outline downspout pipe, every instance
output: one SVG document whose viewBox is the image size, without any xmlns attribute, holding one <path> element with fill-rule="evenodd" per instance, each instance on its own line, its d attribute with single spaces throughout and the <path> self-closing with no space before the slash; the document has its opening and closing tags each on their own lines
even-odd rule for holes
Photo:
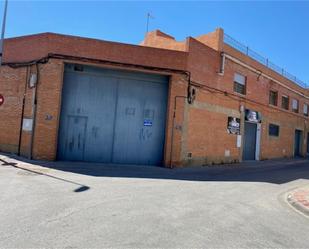
<svg viewBox="0 0 309 249">
<path fill-rule="evenodd" d="M 29 75 L 29 68 L 27 65 L 26 73 L 26 77 L 24 90 L 22 104 L 21 114 L 20 121 L 19 137 L 18 144 L 18 156 L 20 156 L 21 148 L 22 133 L 23 121 L 25 105 L 26 93 L 28 85 Z"/>
<path fill-rule="evenodd" d="M 174 135 L 175 123 L 176 114 L 177 104 L 177 99 L 181 99 L 180 98 L 184 99 L 188 99 L 188 97 L 184 96 L 175 96 L 174 99 L 174 103 L 173 118 L 172 125 L 171 142 L 170 159 L 170 164 L 169 166 L 172 170 L 173 166 L 173 158 L 172 160 L 173 155 L 173 151 L 174 145 L 173 147 L 174 141 L 173 143 L 174 139 Z"/>
<path fill-rule="evenodd" d="M 177 105 L 177 99 L 181 99 L 179 98 L 186 99 L 188 103 L 188 104 L 192 104 L 195 98 L 195 89 L 192 90 L 191 81 L 191 75 L 190 71 L 186 71 L 187 79 L 188 83 L 187 90 L 187 96 L 184 96 L 178 95 L 174 97 L 173 119 L 172 123 L 171 140 L 170 159 L 169 168 L 173 169 L 173 161 L 172 156 L 173 158 L 174 145 L 173 147 L 174 135 L 175 124 Z"/>
<path fill-rule="evenodd" d="M 33 151 L 34 135 L 35 133 L 35 128 L 37 109 L 37 88 L 39 80 L 39 66 L 40 65 L 36 64 L 36 72 L 37 76 L 35 84 L 33 88 L 32 108 L 32 121 L 31 136 L 29 153 L 28 158 L 29 159 L 31 160 L 32 159 Z"/>
<path fill-rule="evenodd" d="M 218 74 L 221 76 L 225 75 L 224 74 L 225 67 L 225 63 L 226 57 L 224 52 L 221 52 L 221 61 L 220 70 Z"/>
</svg>

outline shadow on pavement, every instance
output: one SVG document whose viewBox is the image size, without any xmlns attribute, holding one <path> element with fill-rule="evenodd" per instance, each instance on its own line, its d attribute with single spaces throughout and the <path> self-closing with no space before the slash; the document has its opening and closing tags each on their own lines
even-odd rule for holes
<svg viewBox="0 0 309 249">
<path fill-rule="evenodd" d="M 87 186 L 73 181 L 67 180 L 63 178 L 58 177 L 48 174 L 38 171 L 18 166 L 18 163 L 13 162 L 9 162 L 5 160 L 1 159 L 0 158 L 0 162 L 2 162 L 1 166 L 11 166 L 18 169 L 34 174 L 40 175 L 52 178 L 58 180 L 75 185 L 77 185 L 77 188 L 73 191 L 76 192 L 82 192 L 86 191 L 90 189 L 91 188 Z M 36 165 L 38 165 L 37 163 Z"/>
<path fill-rule="evenodd" d="M 111 177 L 134 178 L 164 179 L 175 180 L 198 181 L 221 181 L 264 182 L 276 184 L 281 184 L 299 179 L 309 179 L 309 160 L 303 159 L 299 159 L 273 160 L 257 162 L 250 162 L 238 164 L 217 166 L 182 168 L 170 169 L 161 167 L 149 166 L 121 165 L 109 165 L 96 163 L 74 162 L 64 162 L 60 161 L 52 162 L 27 160 L 23 158 L 13 156 L 9 156 L 20 161 L 29 163 L 43 167 L 50 168 L 62 171 L 91 176 L 98 177 Z M 71 182 L 80 186 L 80 188 L 77 192 L 85 191 L 88 187 L 78 183 Z M 7 165 L 11 165 L 17 168 L 12 163 L 3 161 Z M 47 176 L 57 178 L 48 174 Z"/>
</svg>

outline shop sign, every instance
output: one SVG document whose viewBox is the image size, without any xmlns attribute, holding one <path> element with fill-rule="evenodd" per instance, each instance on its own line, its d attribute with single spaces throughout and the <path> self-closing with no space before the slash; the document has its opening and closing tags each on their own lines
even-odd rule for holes
<svg viewBox="0 0 309 249">
<path fill-rule="evenodd" d="M 228 121 L 227 128 L 229 134 L 234 134 L 239 135 L 240 133 L 240 119 L 238 118 L 232 117 L 228 117 Z"/>
<path fill-rule="evenodd" d="M 261 114 L 259 112 L 247 109 L 246 108 L 245 116 L 245 120 L 250 122 L 259 123 L 261 122 Z"/>
</svg>

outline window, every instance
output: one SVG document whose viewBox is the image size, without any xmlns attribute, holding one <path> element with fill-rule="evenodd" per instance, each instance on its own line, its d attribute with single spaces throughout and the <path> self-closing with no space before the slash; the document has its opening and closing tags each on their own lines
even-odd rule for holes
<svg viewBox="0 0 309 249">
<path fill-rule="evenodd" d="M 236 73 L 234 75 L 234 92 L 235 92 L 245 95 L 246 93 L 246 77 L 240 74 Z"/>
<path fill-rule="evenodd" d="M 304 104 L 303 111 L 304 115 L 307 116 L 309 115 L 308 108 L 308 104 Z"/>
<path fill-rule="evenodd" d="M 279 135 L 279 126 L 274 124 L 269 124 L 269 136 L 274 136 L 278 137 Z"/>
<path fill-rule="evenodd" d="M 300 112 L 299 111 L 299 101 L 295 99 L 293 99 L 292 102 L 292 111 L 296 113 Z"/>
<path fill-rule="evenodd" d="M 278 92 L 274 91 L 270 91 L 269 96 L 269 104 L 274 105 L 272 106 L 277 106 L 278 98 Z"/>
<path fill-rule="evenodd" d="M 282 96 L 282 108 L 288 110 L 289 110 L 289 97 L 287 96 Z"/>
</svg>

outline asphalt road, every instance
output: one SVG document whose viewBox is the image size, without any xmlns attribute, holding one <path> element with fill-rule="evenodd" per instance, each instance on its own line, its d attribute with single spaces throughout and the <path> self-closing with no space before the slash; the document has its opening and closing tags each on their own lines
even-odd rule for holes
<svg viewBox="0 0 309 249">
<path fill-rule="evenodd" d="M 292 189 L 309 183 L 309 162 L 305 160 L 256 163 L 241 166 L 180 169 L 173 170 L 154 167 L 128 166 L 119 166 L 79 163 L 47 163 L 37 162 L 30 164 L 0 155 L 0 196 L 0 248 L 83 248 L 88 247 L 104 248 L 108 247 L 119 248 L 233 248 L 309 248 L 309 219 L 294 211 L 285 201 L 285 193 Z"/>
</svg>

